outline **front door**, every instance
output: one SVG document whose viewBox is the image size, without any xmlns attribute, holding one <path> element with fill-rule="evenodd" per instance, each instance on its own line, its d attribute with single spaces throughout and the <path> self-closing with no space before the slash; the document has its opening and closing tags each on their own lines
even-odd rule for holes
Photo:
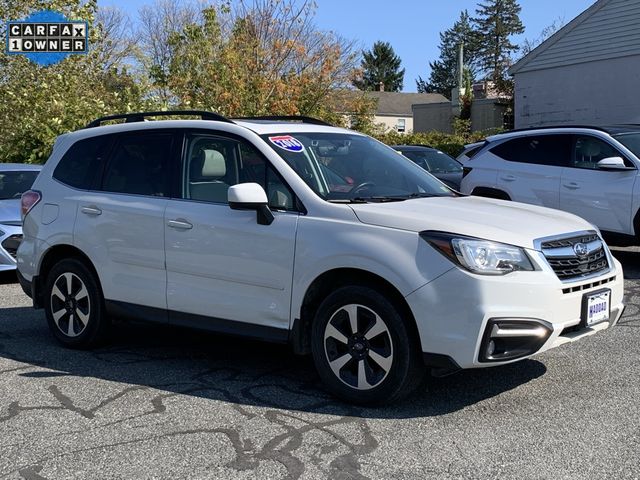
<svg viewBox="0 0 640 480">
<path fill-rule="evenodd" d="M 598 169 L 597 162 L 605 158 L 614 157 L 624 157 L 616 148 L 603 140 L 591 135 L 577 135 L 573 144 L 573 154 L 570 166 L 563 169 L 560 191 L 560 209 L 576 214 L 594 224 L 602 230 L 619 233 L 634 234 L 631 210 L 634 184 L 637 176 L 637 170 L 633 168 L 626 170 L 610 171 Z M 632 163 L 625 159 L 629 167 L 633 167 Z"/>
<path fill-rule="evenodd" d="M 290 306 L 296 231 L 298 218 L 294 196 L 264 157 L 245 140 L 224 134 L 193 131 L 186 136 L 181 181 L 181 199 L 170 200 L 165 215 L 165 230 L 167 281 L 167 299 L 170 323 L 230 332 L 245 328 L 241 333 L 285 338 L 289 328 Z M 275 219 L 270 225 L 258 225 L 255 211 L 232 210 L 227 203 L 227 191 L 230 186 L 246 182 L 258 182 L 267 193 Z"/>
</svg>

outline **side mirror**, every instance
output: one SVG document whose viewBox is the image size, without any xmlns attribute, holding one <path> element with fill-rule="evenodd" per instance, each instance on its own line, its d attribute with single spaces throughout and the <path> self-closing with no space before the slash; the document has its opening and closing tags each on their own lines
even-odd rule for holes
<svg viewBox="0 0 640 480">
<path fill-rule="evenodd" d="M 628 170 L 632 168 L 626 166 L 623 158 L 615 156 L 617 157 L 611 157 L 605 158 L 597 162 L 597 168 L 604 170 Z"/>
<path fill-rule="evenodd" d="M 266 194 L 263 188 L 258 183 L 242 183 L 230 187 L 228 190 L 228 202 L 231 209 L 238 210 L 255 210 L 257 213 L 257 223 L 263 225 L 270 225 L 274 220 L 273 214 L 269 208 Z"/>
</svg>

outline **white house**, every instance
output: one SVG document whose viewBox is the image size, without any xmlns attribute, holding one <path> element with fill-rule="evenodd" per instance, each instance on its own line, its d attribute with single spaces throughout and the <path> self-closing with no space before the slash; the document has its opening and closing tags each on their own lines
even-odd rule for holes
<svg viewBox="0 0 640 480">
<path fill-rule="evenodd" d="M 555 124 L 588 124 L 599 125 L 621 123 L 640 123 L 640 0 L 598 0 L 589 8 L 519 61 L 509 71 L 515 79 L 515 128 Z"/>
</svg>

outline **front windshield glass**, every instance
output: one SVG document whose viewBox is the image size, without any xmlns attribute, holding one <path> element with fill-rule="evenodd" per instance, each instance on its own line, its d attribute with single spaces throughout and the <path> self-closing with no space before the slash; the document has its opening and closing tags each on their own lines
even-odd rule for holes
<svg viewBox="0 0 640 480">
<path fill-rule="evenodd" d="M 403 154 L 421 167 L 433 174 L 439 174 L 458 173 L 462 172 L 462 166 L 455 160 L 443 152 L 436 150 L 428 151 L 404 151 Z"/>
<path fill-rule="evenodd" d="M 640 159 L 640 132 L 635 133 L 628 133 L 616 135 L 612 136 L 630 150 Z"/>
<path fill-rule="evenodd" d="M 12 199 L 21 197 L 22 193 L 30 189 L 38 174 L 38 171 L 0 171 L 0 200 Z"/>
<path fill-rule="evenodd" d="M 325 200 L 338 202 L 351 201 L 361 202 L 370 201 L 399 201 L 413 198 L 437 196 L 456 196 L 453 192 L 421 168 L 394 150 L 366 136 L 354 134 L 338 133 L 319 133 L 301 132 L 293 134 L 263 135 L 263 139 L 283 158 L 314 191 Z"/>
</svg>

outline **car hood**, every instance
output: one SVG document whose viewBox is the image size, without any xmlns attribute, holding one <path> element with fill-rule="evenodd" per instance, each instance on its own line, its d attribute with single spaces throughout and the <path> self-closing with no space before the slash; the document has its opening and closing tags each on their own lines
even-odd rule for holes
<svg viewBox="0 0 640 480">
<path fill-rule="evenodd" d="M 20 199 L 10 199 L 6 200 L 0 200 L 0 223 L 21 224 L 21 213 L 20 209 L 21 201 Z"/>
<path fill-rule="evenodd" d="M 414 199 L 398 202 L 358 204 L 350 204 L 358 218 L 362 223 L 419 232 L 427 230 L 447 232 L 486 239 L 532 249 L 536 239 L 573 232 L 595 229 L 588 222 L 574 215 L 557 210 L 514 202 L 471 196 L 466 197 L 445 197 Z"/>
</svg>

